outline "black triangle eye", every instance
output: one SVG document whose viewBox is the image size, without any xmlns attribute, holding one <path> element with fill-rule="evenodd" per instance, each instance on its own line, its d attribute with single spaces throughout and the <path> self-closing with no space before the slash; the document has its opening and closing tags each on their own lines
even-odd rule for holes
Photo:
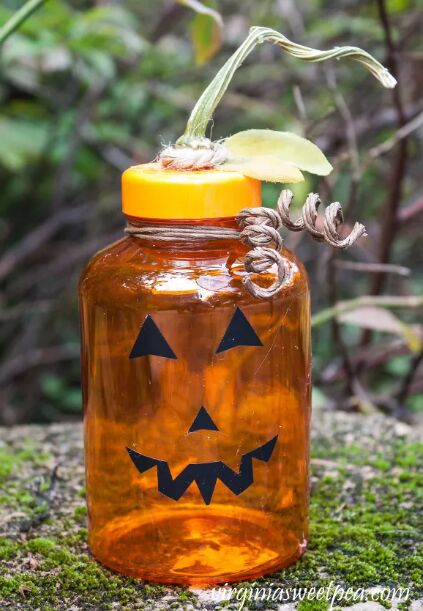
<svg viewBox="0 0 423 611">
<path fill-rule="evenodd" d="M 129 359 L 133 359 L 138 357 L 152 355 L 173 359 L 177 358 L 151 316 L 147 315 L 129 356 Z"/>
<path fill-rule="evenodd" d="M 256 333 L 239 307 L 238 306 L 235 312 L 221 341 L 217 350 L 217 353 L 225 351 L 238 346 L 263 346 L 263 345 Z"/>
</svg>

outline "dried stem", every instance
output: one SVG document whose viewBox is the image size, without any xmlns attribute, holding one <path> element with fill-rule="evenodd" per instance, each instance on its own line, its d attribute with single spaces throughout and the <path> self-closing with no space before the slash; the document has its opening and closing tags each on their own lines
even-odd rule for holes
<svg viewBox="0 0 423 611">
<path fill-rule="evenodd" d="M 423 349 L 416 355 L 415 355 L 411 362 L 409 370 L 405 377 L 403 379 L 399 389 L 396 397 L 400 407 L 404 404 L 409 394 L 413 382 L 423 358 Z"/>
<path fill-rule="evenodd" d="M 5 279 L 19 265 L 26 260 L 43 245 L 65 226 L 80 223 L 81 221 L 89 211 L 89 206 L 85 204 L 77 207 L 61 209 L 29 233 L 20 241 L 10 248 L 0 260 L 0 280 Z"/>
<path fill-rule="evenodd" d="M 399 142 L 410 135 L 413 132 L 423 125 L 423 110 L 420 113 L 408 122 L 398 129 L 396 131 L 391 137 L 379 144 L 371 148 L 366 155 L 369 164 L 374 159 L 388 152 Z"/>
<path fill-rule="evenodd" d="M 379 247 L 378 259 L 381 264 L 389 263 L 393 246 L 399 225 L 396 220 L 401 200 L 403 183 L 405 177 L 407 161 L 407 136 L 399 141 L 391 175 L 390 185 L 386 202 L 383 213 L 383 223 Z M 401 95 L 401 84 L 396 56 L 396 47 L 392 36 L 391 27 L 385 0 L 377 0 L 379 16 L 384 34 L 388 64 L 397 81 L 398 85 L 393 92 L 393 102 L 396 114 L 397 124 L 397 129 L 401 129 L 407 122 Z M 383 290 L 386 278 L 386 274 L 380 273 L 373 275 L 369 291 L 370 295 L 379 295 Z M 368 344 L 372 336 L 371 331 L 367 330 L 362 333 L 361 345 Z"/>
<path fill-rule="evenodd" d="M 331 320 L 331 328 L 333 340 L 342 356 L 343 366 L 346 376 L 346 381 L 345 390 L 348 396 L 354 395 L 354 386 L 355 374 L 354 367 L 352 366 L 347 347 L 343 339 L 341 326 L 338 321 L 335 315 Z M 329 301 L 334 308 L 338 301 L 338 291 L 336 267 L 335 250 L 333 249 L 329 254 L 329 258 L 326 270 L 327 272 L 327 281 Z"/>
<path fill-rule="evenodd" d="M 396 81 L 385 67 L 364 50 L 356 47 L 336 47 L 327 51 L 323 51 L 294 43 L 277 31 L 266 27 L 253 27 L 245 40 L 219 71 L 200 97 L 190 115 L 184 134 L 178 139 L 177 144 L 187 146 L 191 143 L 200 141 L 205 138 L 207 128 L 216 108 L 228 87 L 236 71 L 257 45 L 266 42 L 270 42 L 277 45 L 290 55 L 308 62 L 319 62 L 329 59 L 337 59 L 348 57 L 362 64 L 381 82 L 384 87 L 390 88 L 395 87 Z"/>
<path fill-rule="evenodd" d="M 407 135 L 399 141 L 393 168 L 391 181 L 384 213 L 384 223 L 382 228 L 379 252 L 379 262 L 384 264 L 389 262 L 398 227 L 397 220 L 397 213 L 400 205 L 404 178 L 405 178 L 407 157 Z M 393 101 L 397 117 L 397 126 L 400 130 L 407 122 L 402 100 L 401 84 L 396 56 L 396 48 L 392 35 L 390 23 L 385 0 L 377 0 L 379 15 L 383 29 L 387 51 L 387 62 L 398 83 L 398 87 L 393 90 Z M 382 291 L 386 277 L 383 273 L 373 276 L 370 293 L 376 296 Z"/>
<path fill-rule="evenodd" d="M 411 272 L 410 268 L 403 266 L 391 264 L 386 264 L 367 262 L 360 262 L 345 260 L 336 260 L 335 265 L 337 268 L 360 272 L 373 273 L 390 273 L 402 276 L 410 276 Z"/>
<path fill-rule="evenodd" d="M 325 67 L 325 73 L 328 86 L 332 92 L 336 106 L 342 118 L 344 123 L 350 161 L 352 169 L 348 199 L 346 208 L 347 214 L 354 208 L 357 196 L 358 186 L 361 175 L 360 160 L 356 132 L 352 113 L 342 94 L 337 87 L 336 76 L 335 72 L 332 67 Z M 332 338 L 339 352 L 342 356 L 343 368 L 346 377 L 345 382 L 345 389 L 347 396 L 354 396 L 357 386 L 356 374 L 350 358 L 347 346 L 344 342 L 341 325 L 337 317 L 333 317 L 330 322 L 331 326 Z M 338 281 L 336 251 L 332 249 L 328 257 L 326 270 L 327 276 L 328 296 L 330 305 L 334 307 L 338 300 Z"/>
</svg>

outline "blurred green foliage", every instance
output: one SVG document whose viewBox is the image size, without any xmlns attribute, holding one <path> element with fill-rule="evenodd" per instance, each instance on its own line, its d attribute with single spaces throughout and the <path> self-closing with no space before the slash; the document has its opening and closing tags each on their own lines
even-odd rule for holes
<svg viewBox="0 0 423 611">
<path fill-rule="evenodd" d="M 3 422 L 68 418 L 79 409 L 78 323 L 76 297 L 76 281 L 85 262 L 97 249 L 120 237 L 123 223 L 119 210 L 120 173 L 129 165 L 153 159 L 162 143 L 172 142 L 182 133 L 189 111 L 215 72 L 242 41 L 251 25 L 266 25 L 282 31 L 293 40 L 320 48 L 349 43 L 365 48 L 382 61 L 390 57 L 376 3 L 356 0 L 298 2 L 217 0 L 206 4 L 223 16 L 223 47 L 218 20 L 172 0 L 149 3 L 132 0 L 101 2 L 48 0 L 0 48 L 0 179 L 2 187 L 0 229 L 2 248 L 0 260 L 0 357 L 0 414 Z M 372 274 L 335 267 L 345 259 L 367 263 L 378 262 L 382 220 L 386 214 L 397 147 L 369 159 L 369 149 L 392 138 L 400 125 L 392 92 L 383 89 L 360 67 L 347 62 L 321 66 L 304 64 L 281 54 L 271 46 L 261 46 L 240 70 L 217 112 L 211 131 L 214 139 L 251 127 L 290 130 L 316 141 L 337 168 L 327 181 L 311 177 L 293 189 L 299 207 L 310 190 L 319 191 L 325 202 L 339 200 L 345 204 L 348 222 L 358 216 L 367 225 L 369 238 L 356 249 L 334 260 L 327 250 L 298 235 L 287 235 L 287 246 L 295 249 L 305 263 L 311 279 L 314 311 L 322 310 L 337 300 L 367 294 Z M 418 353 L 413 353 L 402 336 L 379 330 L 363 343 L 362 332 L 350 325 L 335 328 L 331 323 L 317 327 L 314 339 L 315 384 L 320 397 L 336 406 L 349 409 L 377 408 L 404 416 L 418 407 L 423 381 Z M 408 296 L 419 291 L 418 270 L 422 260 L 416 221 L 421 217 L 421 133 L 416 129 L 408 138 L 408 150 L 391 253 L 391 262 L 409 267 L 412 275 L 388 274 L 384 289 L 387 294 Z M 422 78 L 418 3 L 412 0 L 388 0 L 387 7 L 401 76 L 400 95 L 408 122 L 421 112 Z M 0 25 L 23 3 L 17 0 L 5 0 L 0 8 Z M 274 185 L 263 185 L 264 202 L 274 204 L 280 190 Z M 416 312 L 410 308 L 395 310 L 404 324 L 416 323 Z M 345 350 L 354 370 L 352 376 L 345 366 Z M 354 174 L 354 155 L 360 160 Z"/>
</svg>

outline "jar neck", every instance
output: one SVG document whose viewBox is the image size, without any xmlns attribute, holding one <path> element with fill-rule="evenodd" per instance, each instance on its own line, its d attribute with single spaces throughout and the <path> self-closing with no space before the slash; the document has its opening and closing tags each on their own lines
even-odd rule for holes
<svg viewBox="0 0 423 611">
<path fill-rule="evenodd" d="M 239 229 L 235 216 L 225 217 L 194 219 L 169 219 L 157 218 L 136 217 L 124 214 L 125 218 L 129 224 L 140 227 L 143 226 L 176 226 L 174 227 L 183 226 L 203 226 L 224 227 L 234 229 Z"/>
<path fill-rule="evenodd" d="M 152 248 L 171 251 L 196 252 L 200 251 L 205 252 L 227 252 L 235 249 L 241 254 L 245 252 L 246 248 L 237 237 L 227 236 L 222 236 L 207 238 L 197 238 L 195 235 L 195 228 L 220 228 L 239 232 L 240 228 L 235 217 L 201 218 L 203 219 L 161 219 L 138 217 L 124 215 L 129 225 L 140 229 L 145 228 L 153 229 L 154 227 L 161 228 L 177 229 L 182 227 L 194 229 L 192 237 L 182 239 L 177 237 L 168 241 L 164 241 L 157 239 L 153 233 L 149 237 L 141 236 L 130 236 L 130 239 L 137 240 L 143 248 Z"/>
</svg>

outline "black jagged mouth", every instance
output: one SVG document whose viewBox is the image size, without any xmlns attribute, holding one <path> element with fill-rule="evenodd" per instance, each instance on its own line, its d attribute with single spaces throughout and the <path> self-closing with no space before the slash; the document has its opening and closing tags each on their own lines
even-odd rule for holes
<svg viewBox="0 0 423 611">
<path fill-rule="evenodd" d="M 176 501 L 180 499 L 192 482 L 196 483 L 206 506 L 210 504 L 218 479 L 235 495 L 239 495 L 252 485 L 254 480 L 253 458 L 266 463 L 270 460 L 279 435 L 277 435 L 266 443 L 247 453 L 242 455 L 238 472 L 233 470 L 222 461 L 188 464 L 174 479 L 171 474 L 168 462 L 147 456 L 130 449 L 126 448 L 131 459 L 139 472 L 143 473 L 156 466 L 157 468 L 158 491 Z"/>
</svg>

